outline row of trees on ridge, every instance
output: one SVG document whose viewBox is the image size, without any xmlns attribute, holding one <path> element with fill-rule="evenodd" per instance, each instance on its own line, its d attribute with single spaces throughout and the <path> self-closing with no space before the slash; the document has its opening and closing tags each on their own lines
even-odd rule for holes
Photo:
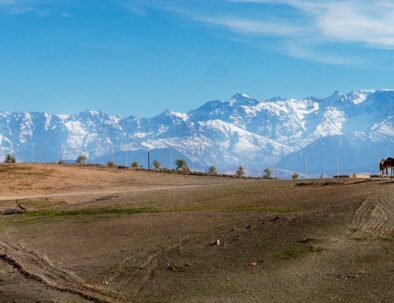
<svg viewBox="0 0 394 303">
<path fill-rule="evenodd" d="M 190 173 L 190 170 L 185 159 L 180 158 L 175 161 L 176 169 L 177 171 L 185 173 Z M 85 154 L 80 154 L 77 158 L 75 162 L 80 165 L 85 165 L 88 159 Z M 213 176 L 218 175 L 218 171 L 216 166 L 212 165 L 208 168 L 207 174 Z M 265 168 L 263 172 L 263 179 L 272 179 L 272 173 L 269 168 Z M 8 154 L 5 159 L 4 163 L 16 163 L 16 158 L 12 154 Z M 245 177 L 245 170 L 243 166 L 239 166 L 235 173 L 239 177 Z M 155 159 L 153 163 L 154 170 L 161 170 L 161 164 L 159 160 Z M 138 161 L 131 162 L 131 168 L 136 169 L 143 168 Z M 299 179 L 299 175 L 296 171 L 291 175 L 293 180 Z M 116 166 L 113 161 L 107 162 L 107 166 L 111 167 Z M 57 164 L 65 164 L 65 160 L 60 160 Z"/>
</svg>

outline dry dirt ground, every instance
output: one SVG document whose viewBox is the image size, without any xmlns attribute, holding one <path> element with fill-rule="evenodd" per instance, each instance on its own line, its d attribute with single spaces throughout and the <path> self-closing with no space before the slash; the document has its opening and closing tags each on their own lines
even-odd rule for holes
<svg viewBox="0 0 394 303">
<path fill-rule="evenodd" d="M 22 165 L 0 166 L 0 298 L 0 302 L 394 302 L 394 182 L 352 180 L 288 181 L 243 180 L 214 177 L 183 176 L 110 169 L 47 165 Z"/>
</svg>

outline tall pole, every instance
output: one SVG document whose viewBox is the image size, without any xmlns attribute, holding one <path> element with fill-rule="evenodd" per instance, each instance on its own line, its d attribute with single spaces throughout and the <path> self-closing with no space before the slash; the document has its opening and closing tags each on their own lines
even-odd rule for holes
<svg viewBox="0 0 394 303">
<path fill-rule="evenodd" d="M 31 148 L 31 162 L 34 163 L 34 143 L 32 143 Z"/>
<path fill-rule="evenodd" d="M 150 171 L 151 170 L 150 167 L 150 153 L 148 150 L 148 170 Z"/>
<path fill-rule="evenodd" d="M 275 179 L 275 164 L 274 162 L 272 169 L 272 179 Z"/>
<path fill-rule="evenodd" d="M 191 151 L 191 155 L 192 167 L 192 171 L 194 171 L 194 162 L 193 155 L 193 151 Z"/>
<path fill-rule="evenodd" d="M 173 167 L 173 156 L 172 149 L 170 146 L 170 168 L 172 171 Z"/>
<path fill-rule="evenodd" d="M 308 176 L 308 158 L 309 157 L 305 156 L 305 177 L 307 180 Z"/>
</svg>

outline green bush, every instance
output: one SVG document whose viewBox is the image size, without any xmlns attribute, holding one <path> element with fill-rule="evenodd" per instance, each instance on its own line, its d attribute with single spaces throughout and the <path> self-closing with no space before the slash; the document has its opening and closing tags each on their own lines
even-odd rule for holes
<svg viewBox="0 0 394 303">
<path fill-rule="evenodd" d="M 209 175 L 214 176 L 218 174 L 216 166 L 213 165 L 209 167 L 208 172 Z"/>
<path fill-rule="evenodd" d="M 272 176 L 271 170 L 269 168 L 265 168 L 264 171 L 263 178 L 266 179 L 270 179 Z"/>
<path fill-rule="evenodd" d="M 161 166 L 161 164 L 156 158 L 153 162 L 153 165 L 155 170 L 159 170 Z"/>
<path fill-rule="evenodd" d="M 293 180 L 295 180 L 299 179 L 299 174 L 296 172 L 294 172 L 291 177 L 292 177 Z"/>
<path fill-rule="evenodd" d="M 190 172 L 190 171 L 186 162 L 186 160 L 182 159 L 177 159 L 175 163 L 176 165 L 176 170 L 179 171 L 186 173 Z"/>
<path fill-rule="evenodd" d="M 239 166 L 239 167 L 236 172 L 236 175 L 239 177 L 243 177 L 245 175 L 245 171 L 243 167 L 244 166 Z"/>
<path fill-rule="evenodd" d="M 77 165 L 78 164 L 85 165 L 85 164 L 87 160 L 87 156 L 85 154 L 81 154 L 81 156 L 80 154 L 76 160 Z"/>
<path fill-rule="evenodd" d="M 11 155 L 13 154 L 8 154 L 5 159 L 4 163 L 16 163 L 16 159 L 15 156 Z"/>
<path fill-rule="evenodd" d="M 138 161 L 134 161 L 131 165 L 131 167 L 135 169 L 140 168 L 140 165 Z"/>
</svg>

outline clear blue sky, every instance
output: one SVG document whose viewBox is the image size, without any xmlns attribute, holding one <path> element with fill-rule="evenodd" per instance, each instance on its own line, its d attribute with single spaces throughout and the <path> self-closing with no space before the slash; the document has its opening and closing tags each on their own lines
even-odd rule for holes
<svg viewBox="0 0 394 303">
<path fill-rule="evenodd" d="M 275 0 L 100 0 L 69 1 L 63 0 L 0 0 L 0 110 L 46 111 L 57 113 L 70 113 L 88 109 L 100 109 L 110 114 L 152 116 L 168 108 L 179 111 L 188 111 L 211 99 L 227 99 L 237 92 L 243 92 L 259 99 L 280 96 L 284 97 L 327 96 L 335 90 L 346 91 L 364 88 L 394 88 L 394 2 L 381 0 L 375 2 L 344 0 Z"/>
</svg>

